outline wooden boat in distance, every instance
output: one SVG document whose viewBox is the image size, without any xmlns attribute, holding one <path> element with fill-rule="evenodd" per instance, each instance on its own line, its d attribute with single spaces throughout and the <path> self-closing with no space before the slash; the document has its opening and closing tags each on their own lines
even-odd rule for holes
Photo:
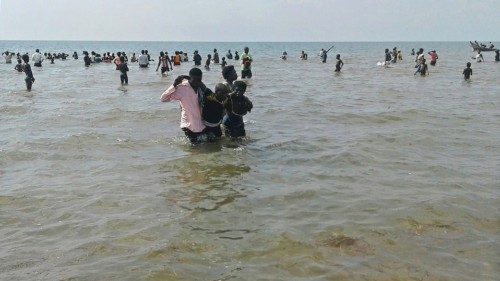
<svg viewBox="0 0 500 281">
<path fill-rule="evenodd" d="M 496 48 L 492 48 L 486 47 L 481 46 L 478 44 L 470 41 L 470 44 L 473 49 L 473 51 L 478 51 L 485 52 L 494 51 L 498 50 Z"/>
</svg>

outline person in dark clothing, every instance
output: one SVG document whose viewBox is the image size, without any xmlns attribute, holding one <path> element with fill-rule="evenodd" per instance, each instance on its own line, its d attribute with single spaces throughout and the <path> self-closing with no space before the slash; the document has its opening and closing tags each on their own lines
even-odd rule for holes
<svg viewBox="0 0 500 281">
<path fill-rule="evenodd" d="M 205 62 L 205 68 L 206 70 L 210 70 L 211 56 L 209 53 L 207 56 L 206 64 Z"/>
<path fill-rule="evenodd" d="M 496 50 L 495 53 L 495 62 L 500 62 L 500 50 Z"/>
<path fill-rule="evenodd" d="M 219 55 L 216 48 L 215 50 L 214 48 L 213 60 L 214 64 L 219 64 Z"/>
<path fill-rule="evenodd" d="M 78 60 L 78 56 L 77 52 L 74 52 L 72 56 L 75 60 Z"/>
<path fill-rule="evenodd" d="M 23 67 L 23 71 L 25 72 L 26 76 L 25 80 L 27 89 L 29 91 L 31 91 L 32 87 L 32 85 L 35 81 L 35 79 L 33 75 L 31 67 L 29 63 L 29 56 L 26 54 L 22 56 L 22 60 L 23 60 L 25 64 Z"/>
<path fill-rule="evenodd" d="M 428 70 L 428 66 L 425 59 L 423 59 L 421 64 L 419 66 L 417 70 L 414 74 L 415 76 L 418 72 L 423 77 L 428 75 L 429 74 Z"/>
<path fill-rule="evenodd" d="M 194 52 L 193 61 L 195 62 L 195 66 L 201 66 L 202 57 L 199 54 L 197 50 Z"/>
<path fill-rule="evenodd" d="M 385 49 L 385 63 L 386 65 L 390 64 L 392 58 L 390 53 L 389 50 L 390 49 Z"/>
<path fill-rule="evenodd" d="M 223 69 L 226 65 L 227 67 L 227 62 L 225 57 L 222 57 L 222 61 L 221 66 Z"/>
<path fill-rule="evenodd" d="M 471 68 L 471 64 L 469 61 L 466 65 L 466 67 L 463 71 L 463 75 L 465 80 L 470 80 L 470 76 L 471 77 L 473 72 Z"/>
<path fill-rule="evenodd" d="M 120 76 L 121 84 L 124 85 L 124 84 L 128 85 L 128 77 L 127 72 L 130 70 L 125 62 L 125 59 L 122 55 L 120 58 L 120 64 L 117 66 L 121 73 Z"/>
<path fill-rule="evenodd" d="M 209 141 L 214 141 L 218 139 L 222 136 L 222 131 L 220 125 L 222 124 L 224 116 L 224 111 L 225 109 L 223 104 L 226 99 L 229 92 L 227 87 L 224 84 L 218 83 L 215 88 L 215 93 L 210 91 L 205 91 L 201 102 L 202 112 L 202 118 L 203 122 L 206 127 L 204 131 Z"/>
<path fill-rule="evenodd" d="M 336 68 L 335 72 L 340 72 L 342 67 L 343 67 L 344 64 L 340 57 L 340 54 L 337 54 L 336 59 Z"/>
<path fill-rule="evenodd" d="M 238 51 L 235 51 L 234 60 L 238 61 L 240 58 Z"/>
<path fill-rule="evenodd" d="M 227 55 L 226 53 L 226 58 L 229 59 L 233 59 L 233 54 L 232 56 L 231 50 L 228 50 Z"/>
<path fill-rule="evenodd" d="M 84 56 L 84 61 L 85 67 L 89 67 L 91 63 L 91 59 L 87 51 L 86 53 L 85 51 Z"/>
<path fill-rule="evenodd" d="M 229 94 L 227 98 L 224 102 L 224 107 L 226 110 L 226 114 L 223 121 L 224 127 L 225 135 L 233 138 L 244 137 L 246 136 L 246 132 L 244 127 L 243 116 L 250 112 L 254 105 L 251 102 L 244 94 L 246 90 L 246 83 L 242 81 L 235 81 L 233 84 L 233 92 Z"/>
<path fill-rule="evenodd" d="M 17 61 L 17 64 L 14 69 L 19 72 L 23 72 L 23 69 L 22 62 L 19 58 Z"/>
</svg>

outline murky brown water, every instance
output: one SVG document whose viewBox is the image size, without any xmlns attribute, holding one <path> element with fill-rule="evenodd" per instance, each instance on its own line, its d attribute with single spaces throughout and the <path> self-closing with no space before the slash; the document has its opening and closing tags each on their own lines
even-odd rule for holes
<svg viewBox="0 0 500 281">
<path fill-rule="evenodd" d="M 473 63 L 473 82 L 463 83 L 460 73 L 471 54 L 465 43 L 339 44 L 346 65 L 341 75 L 333 75 L 334 64 L 320 65 L 314 55 L 320 44 L 291 44 L 287 51 L 291 55 L 301 49 L 309 50 L 311 60 L 304 63 L 293 58 L 284 63 L 277 58 L 287 44 L 251 44 L 256 61 L 248 92 L 255 108 L 246 118 L 248 139 L 238 144 L 225 140 L 217 144 L 189 147 L 178 127 L 179 105 L 160 103 L 159 96 L 172 81 L 172 77 L 162 78 L 152 70 L 141 71 L 132 65 L 125 93 L 119 86 L 119 76 L 110 65 L 102 64 L 84 70 L 82 61 L 57 62 L 34 72 L 37 80 L 31 93 L 24 92 L 24 76 L 14 72 L 11 65 L 0 64 L 0 280 L 499 280 L 499 142 L 500 64 L 489 61 L 481 64 Z M 384 47 L 402 46 L 405 52 L 412 47 L 438 48 L 441 59 L 428 78 L 414 77 L 412 62 L 407 60 L 388 70 L 374 66 L 383 56 Z M 222 79 L 216 66 L 203 78 L 211 88 Z M 206 54 L 216 43 L 186 43 Z M 177 68 L 173 75 L 186 74 L 192 63 Z M 244 47 L 236 43 L 227 47 L 221 43 L 218 49 Z M 121 49 L 141 50 L 131 43 Z M 6 41 L 1 47 L 13 49 Z"/>
</svg>

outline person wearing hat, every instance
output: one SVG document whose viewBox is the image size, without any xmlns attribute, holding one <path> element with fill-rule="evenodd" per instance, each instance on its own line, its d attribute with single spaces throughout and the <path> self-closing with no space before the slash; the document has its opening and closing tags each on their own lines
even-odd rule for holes
<svg viewBox="0 0 500 281">
<path fill-rule="evenodd" d="M 200 97 L 204 96 L 205 92 L 209 91 L 203 83 L 202 80 L 202 71 L 198 68 L 192 68 L 189 73 L 189 76 L 180 76 L 175 79 L 174 84 L 169 87 L 161 96 L 161 102 L 170 102 L 176 100 L 180 102 L 181 108 L 181 118 L 180 127 L 193 145 L 201 142 L 206 138 L 204 132 L 206 127 L 203 123 L 202 116 L 202 109 L 200 103 Z"/>
</svg>

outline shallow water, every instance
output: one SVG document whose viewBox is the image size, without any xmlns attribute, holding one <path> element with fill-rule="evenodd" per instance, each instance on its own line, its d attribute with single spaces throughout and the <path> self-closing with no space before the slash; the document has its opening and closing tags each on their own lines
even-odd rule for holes
<svg viewBox="0 0 500 281">
<path fill-rule="evenodd" d="M 472 54 L 467 43 L 337 43 L 328 64 L 320 64 L 315 54 L 328 43 L 249 43 L 254 58 L 253 75 L 247 94 L 255 108 L 245 119 L 248 139 L 236 143 L 229 141 L 190 147 L 179 130 L 179 104 L 162 104 L 158 97 L 177 75 L 188 73 L 192 63 L 184 64 L 164 79 L 152 69 L 142 70 L 130 64 L 129 86 L 119 87 L 119 75 L 109 63 L 84 69 L 82 60 L 57 61 L 34 71 L 36 81 L 30 94 L 24 90 L 24 75 L 13 72 L 13 65 L 0 64 L 0 280 L 497 280 L 499 274 L 499 143 L 500 64 L 492 62 L 493 54 L 485 54 L 486 63 L 473 63 L 473 81 L 462 82 L 461 72 Z M 0 40 L 0 50 L 68 52 L 85 49 L 102 52 L 120 49 L 131 52 L 147 48 L 155 56 L 160 49 L 199 50 L 204 56 L 215 47 L 224 55 L 226 49 L 242 49 L 246 43 L 9 42 Z M 430 67 L 430 77 L 414 77 L 410 48 L 437 49 L 440 59 L 436 67 Z M 383 57 L 383 49 L 396 46 L 402 48 L 405 60 L 389 69 L 375 66 Z M 216 65 L 203 78 L 211 88 L 223 79 Z M 346 67 L 335 76 L 333 55 L 341 52 Z M 311 55 L 306 63 L 295 59 L 303 48 Z M 284 63 L 277 57 L 285 49 L 291 58 Z"/>
</svg>

